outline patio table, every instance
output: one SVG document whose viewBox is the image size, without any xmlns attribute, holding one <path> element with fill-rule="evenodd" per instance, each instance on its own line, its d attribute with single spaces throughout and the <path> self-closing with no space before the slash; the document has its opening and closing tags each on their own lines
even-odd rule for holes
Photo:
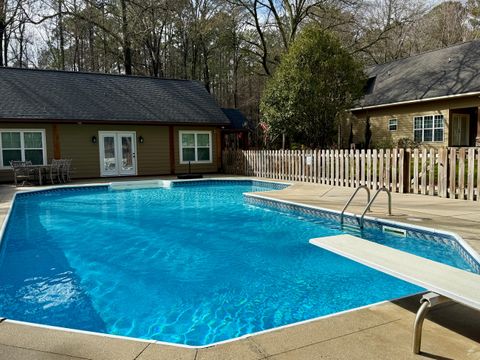
<svg viewBox="0 0 480 360">
<path fill-rule="evenodd" d="M 38 171 L 39 185 L 42 185 L 43 183 L 43 170 L 49 170 L 51 166 L 51 164 L 46 164 L 48 165 L 27 165 L 26 167 L 30 169 L 33 169 Z"/>
</svg>

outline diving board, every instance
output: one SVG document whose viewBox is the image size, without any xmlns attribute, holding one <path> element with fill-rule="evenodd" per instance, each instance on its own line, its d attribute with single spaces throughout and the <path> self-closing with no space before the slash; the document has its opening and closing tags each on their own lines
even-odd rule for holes
<svg viewBox="0 0 480 360">
<path fill-rule="evenodd" d="M 309 243 L 372 268 L 424 288 L 432 292 L 424 296 L 421 301 L 421 306 L 417 314 L 414 329 L 414 353 L 420 353 L 421 329 L 424 319 L 429 308 L 443 301 L 447 298 L 480 311 L 480 275 L 463 270 L 408 253 L 350 235 L 340 235 L 311 239 Z"/>
</svg>

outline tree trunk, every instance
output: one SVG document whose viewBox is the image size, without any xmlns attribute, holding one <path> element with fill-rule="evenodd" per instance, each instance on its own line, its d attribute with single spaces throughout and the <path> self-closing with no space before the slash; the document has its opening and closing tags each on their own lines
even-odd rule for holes
<svg viewBox="0 0 480 360">
<path fill-rule="evenodd" d="M 6 46 L 4 43 L 6 27 L 6 16 L 5 11 L 6 6 L 5 1 L 7 0 L 0 0 L 0 65 L 1 67 L 6 66 L 6 57 L 4 61 L 4 44 L 6 48 Z"/>
<path fill-rule="evenodd" d="M 60 66 L 61 70 L 65 70 L 65 54 L 64 35 L 63 16 L 62 11 L 63 13 L 63 0 L 58 0 L 58 25 L 59 37 L 60 59 Z"/>
<path fill-rule="evenodd" d="M 19 46 L 18 65 L 21 68 L 25 67 L 24 66 L 24 37 L 25 27 L 25 23 L 21 23 L 18 30 L 19 32 L 19 40 L 18 38 Z"/>
<path fill-rule="evenodd" d="M 3 66 L 7 67 L 8 65 L 8 48 L 10 37 L 7 33 L 6 28 L 5 26 L 3 36 Z"/>
<path fill-rule="evenodd" d="M 0 67 L 3 67 L 4 65 L 3 51 L 4 35 L 5 29 L 4 24 L 3 24 L 0 19 Z"/>
<path fill-rule="evenodd" d="M 88 34 L 89 56 L 89 63 L 90 71 L 98 71 L 95 59 L 95 35 L 94 26 L 93 24 L 90 20 L 88 23 Z M 88 12 L 90 16 L 93 16 L 93 9 L 92 5 L 90 1 L 87 1 L 87 5 L 89 10 Z"/>
<path fill-rule="evenodd" d="M 202 39 L 203 57 L 204 67 L 203 71 L 204 75 L 204 80 L 205 86 L 207 90 L 210 94 L 211 91 L 211 88 L 210 73 L 208 61 L 208 52 L 205 44 Z"/>
<path fill-rule="evenodd" d="M 108 72 L 109 67 L 108 64 L 109 64 L 107 59 L 108 59 L 107 37 L 107 33 L 103 27 L 102 32 L 102 37 L 103 57 L 103 72 Z M 106 22 L 106 20 L 105 22 L 106 16 L 105 9 L 105 5 L 103 2 L 101 7 L 102 15 L 102 24 L 104 28 Z"/>
<path fill-rule="evenodd" d="M 127 7 L 126 0 L 120 0 L 121 9 L 122 23 L 123 45 L 124 62 L 125 72 L 126 75 L 132 75 L 132 53 L 128 22 L 127 13 Z"/>
</svg>

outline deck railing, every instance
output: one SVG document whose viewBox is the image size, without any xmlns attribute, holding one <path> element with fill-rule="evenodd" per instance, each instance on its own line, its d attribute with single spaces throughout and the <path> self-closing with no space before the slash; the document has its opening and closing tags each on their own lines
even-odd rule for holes
<svg viewBox="0 0 480 360">
<path fill-rule="evenodd" d="M 223 170 L 228 174 L 255 176 L 274 179 L 306 182 L 348 187 L 355 187 L 365 185 L 374 190 L 384 186 L 393 192 L 423 194 L 448 198 L 480 201 L 480 148 L 445 148 L 401 149 L 340 150 L 227 150 L 223 152 Z"/>
</svg>

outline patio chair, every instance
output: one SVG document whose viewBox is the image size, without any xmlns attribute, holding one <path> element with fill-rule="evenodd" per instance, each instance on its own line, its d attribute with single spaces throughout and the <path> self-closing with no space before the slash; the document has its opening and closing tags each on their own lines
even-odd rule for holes
<svg viewBox="0 0 480 360">
<path fill-rule="evenodd" d="M 72 181 L 71 180 L 71 167 L 72 159 L 63 159 L 63 163 L 61 168 L 62 178 L 62 179 L 64 183 Z"/>
<path fill-rule="evenodd" d="M 52 159 L 52 161 L 49 168 L 49 175 L 52 186 L 54 183 L 54 177 L 59 183 L 63 180 L 61 178 L 62 174 L 61 171 L 62 173 L 63 160 L 61 159 Z"/>
<path fill-rule="evenodd" d="M 31 161 L 15 161 L 13 160 L 9 162 L 13 170 L 14 180 L 15 187 L 19 187 L 19 181 L 21 181 L 21 186 L 25 186 L 27 184 L 31 185 L 31 181 L 35 181 L 35 170 L 28 167 L 29 165 L 33 165 Z"/>
</svg>

